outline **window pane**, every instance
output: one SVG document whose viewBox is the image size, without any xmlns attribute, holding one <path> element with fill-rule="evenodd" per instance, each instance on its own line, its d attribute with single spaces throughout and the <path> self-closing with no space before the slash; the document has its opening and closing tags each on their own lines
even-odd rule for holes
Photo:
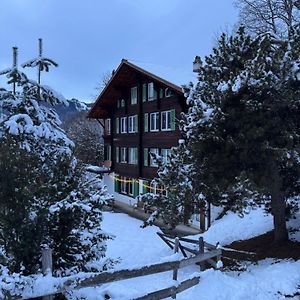
<svg viewBox="0 0 300 300">
<path fill-rule="evenodd" d="M 126 133 L 127 131 L 127 119 L 128 118 L 124 117 L 122 118 L 121 119 L 121 133 Z"/>
<path fill-rule="evenodd" d="M 151 113 L 150 116 L 150 129 L 151 131 L 155 131 L 159 130 L 159 113 Z"/>
<path fill-rule="evenodd" d="M 170 130 L 171 128 L 171 111 L 166 111 L 161 113 L 162 120 L 161 121 L 161 129 L 164 130 Z"/>
<path fill-rule="evenodd" d="M 122 147 L 121 150 L 121 161 L 122 163 L 126 163 L 126 148 Z"/>
<path fill-rule="evenodd" d="M 152 82 L 148 84 L 148 99 L 149 101 L 157 99 L 157 94 L 154 88 L 154 83 Z"/>
<path fill-rule="evenodd" d="M 151 154 L 150 157 L 150 164 L 151 166 L 155 166 L 156 168 L 157 164 L 156 161 L 152 156 Z M 150 148 L 150 153 L 153 153 L 158 155 L 159 153 L 159 149 L 157 148 Z"/>
</svg>

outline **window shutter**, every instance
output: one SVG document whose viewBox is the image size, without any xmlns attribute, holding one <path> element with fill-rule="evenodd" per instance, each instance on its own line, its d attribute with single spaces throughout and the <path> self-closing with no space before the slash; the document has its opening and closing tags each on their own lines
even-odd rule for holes
<svg viewBox="0 0 300 300">
<path fill-rule="evenodd" d="M 120 129 L 119 128 L 119 118 L 116 118 L 116 133 L 118 134 Z"/>
<path fill-rule="evenodd" d="M 117 108 L 120 108 L 120 100 L 117 100 Z"/>
<path fill-rule="evenodd" d="M 147 98 L 147 84 L 143 84 L 142 91 L 142 101 L 145 102 L 146 102 Z"/>
<path fill-rule="evenodd" d="M 134 164 L 138 164 L 138 149 L 136 148 L 134 148 Z"/>
<path fill-rule="evenodd" d="M 150 192 L 149 191 L 147 185 L 148 187 L 148 183 L 145 179 L 143 182 L 143 194 Z"/>
<path fill-rule="evenodd" d="M 119 186 L 120 188 L 119 184 L 118 177 L 114 177 L 114 190 L 115 192 L 119 192 Z"/>
<path fill-rule="evenodd" d="M 148 113 L 145 113 L 144 116 L 144 132 L 148 132 Z"/>
<path fill-rule="evenodd" d="M 133 196 L 134 198 L 138 196 L 139 194 L 139 184 L 138 179 L 135 179 L 133 185 Z"/>
<path fill-rule="evenodd" d="M 172 109 L 170 113 L 171 123 L 171 130 L 173 130 L 173 132 L 176 128 L 176 123 L 175 116 L 176 112 L 175 109 Z"/>
<path fill-rule="evenodd" d="M 153 92 L 153 99 L 156 100 L 157 98 L 157 91 L 154 87 Z"/>
<path fill-rule="evenodd" d="M 138 131 L 138 118 L 139 120 L 138 115 L 135 116 L 136 119 L 134 131 L 135 132 L 137 133 Z"/>
<path fill-rule="evenodd" d="M 159 90 L 159 97 L 160 99 L 164 98 L 164 90 L 165 89 L 161 88 Z"/>
<path fill-rule="evenodd" d="M 144 148 L 144 166 L 148 166 L 148 160 L 149 152 L 148 148 Z"/>
<path fill-rule="evenodd" d="M 116 163 L 119 163 L 119 147 L 116 147 L 115 150 L 115 157 Z"/>
</svg>

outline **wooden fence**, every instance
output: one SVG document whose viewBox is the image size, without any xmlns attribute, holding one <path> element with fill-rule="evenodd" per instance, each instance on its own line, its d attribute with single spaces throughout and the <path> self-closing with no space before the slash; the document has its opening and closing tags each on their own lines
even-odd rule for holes
<svg viewBox="0 0 300 300">
<path fill-rule="evenodd" d="M 165 234 L 157 233 L 171 249 L 172 248 L 176 254 L 179 250 L 185 255 L 183 259 L 170 261 L 141 267 L 142 268 L 118 270 L 111 272 L 103 272 L 84 279 L 80 281 L 79 279 L 74 279 L 66 281 L 63 287 L 57 290 L 55 294 L 63 294 L 66 292 L 82 288 L 93 287 L 112 282 L 129 279 L 150 275 L 162 273 L 163 272 L 172 271 L 173 279 L 177 281 L 178 274 L 178 270 L 187 266 L 198 264 L 200 265 L 200 269 L 203 270 L 205 262 L 216 267 L 217 263 L 212 259 L 220 260 L 222 251 L 216 247 L 204 242 L 201 237 L 198 241 L 185 238 L 173 238 Z M 171 297 L 175 299 L 177 294 L 199 283 L 200 279 L 199 275 L 179 283 L 173 286 L 157 291 L 148 294 L 135 299 L 137 300 L 156 300 Z M 48 265 L 44 268 L 46 273 L 52 268 L 49 265 L 50 258 L 44 257 L 43 261 L 45 261 Z M 192 249 L 182 244 L 181 242 L 190 243 L 198 246 L 198 249 Z M 51 299 L 53 295 L 37 295 L 38 297 L 42 297 L 46 300 Z M 51 251 L 47 251 L 44 255 L 51 255 Z M 13 299 L 31 299 L 29 298 L 18 298 L 11 298 Z M 187 252 L 191 253 L 191 257 L 188 257 Z"/>
</svg>

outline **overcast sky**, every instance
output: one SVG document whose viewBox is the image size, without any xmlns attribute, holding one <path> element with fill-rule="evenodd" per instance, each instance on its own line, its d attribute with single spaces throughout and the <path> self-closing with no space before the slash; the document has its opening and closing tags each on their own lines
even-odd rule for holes
<svg viewBox="0 0 300 300">
<path fill-rule="evenodd" d="M 237 21 L 237 12 L 231 0 L 81 0 L 1 0 L 0 17 L 0 70 L 11 66 L 11 46 L 19 46 L 19 62 L 21 63 L 37 56 L 37 41 L 40 36 L 44 41 L 44 55 L 53 59 L 59 63 L 59 68 L 52 69 L 50 73 L 43 74 L 42 82 L 51 86 L 68 98 L 74 97 L 84 101 L 92 102 L 97 92 L 95 88 L 105 72 L 116 69 L 122 57 L 178 84 L 183 84 L 195 78 L 192 72 L 192 61 L 196 55 L 204 56 L 209 53 L 218 35 L 225 30 L 230 32 L 232 27 Z M 35 79 L 35 72 L 30 75 Z M 0 82 L 3 86 L 3 78 Z"/>
</svg>

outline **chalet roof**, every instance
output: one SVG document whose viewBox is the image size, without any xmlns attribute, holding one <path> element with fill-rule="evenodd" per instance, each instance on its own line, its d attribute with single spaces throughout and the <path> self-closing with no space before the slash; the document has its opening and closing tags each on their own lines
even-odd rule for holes
<svg viewBox="0 0 300 300">
<path fill-rule="evenodd" d="M 183 96 L 182 88 L 170 82 L 132 63 L 131 63 L 124 59 L 123 58 L 120 64 L 109 81 L 96 100 L 88 114 L 88 118 L 94 118 L 99 119 L 108 117 L 108 109 L 112 107 L 121 96 L 121 88 L 135 83 L 137 76 L 142 76 L 149 79 L 154 82 L 159 84 L 166 88 L 173 90 L 174 92 Z"/>
</svg>

